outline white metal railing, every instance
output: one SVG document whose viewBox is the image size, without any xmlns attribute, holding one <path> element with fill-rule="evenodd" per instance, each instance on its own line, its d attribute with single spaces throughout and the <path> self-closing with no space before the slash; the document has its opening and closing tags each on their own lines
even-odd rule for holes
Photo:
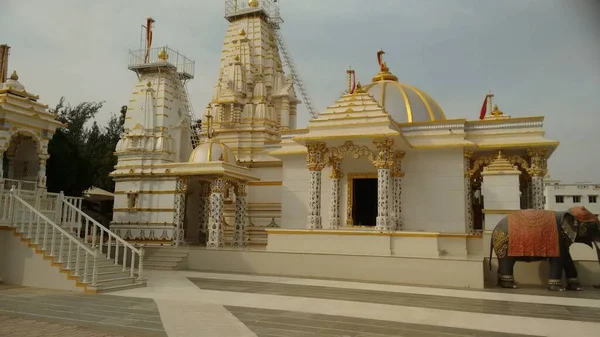
<svg viewBox="0 0 600 337">
<path fill-rule="evenodd" d="M 146 49 L 130 50 L 129 53 L 128 67 L 130 70 L 134 70 L 151 66 L 171 66 L 176 68 L 177 73 L 187 78 L 193 78 L 195 71 L 195 62 L 189 59 L 178 52 L 166 46 L 162 47 L 158 47 L 147 50 Z M 148 58 L 145 57 L 148 52 Z"/>
<path fill-rule="evenodd" d="M 35 181 L 28 181 L 12 179 L 5 178 L 1 178 L 0 189 L 9 191 L 13 186 L 19 191 L 23 190 L 28 191 L 35 191 L 37 188 L 37 182 Z"/>
<path fill-rule="evenodd" d="M 60 206 L 58 207 L 60 214 L 56 217 L 70 222 L 72 218 L 79 224 L 77 234 L 78 237 L 84 237 L 94 247 L 98 243 L 100 247 L 106 246 L 106 252 L 107 260 L 114 259 L 114 264 L 118 265 L 121 260 L 123 266 L 122 271 L 126 273 L 127 269 L 128 256 L 130 256 L 129 272 L 131 277 L 135 276 L 136 261 L 137 259 L 138 279 L 143 279 L 143 269 L 144 247 L 142 246 L 138 249 L 85 213 L 74 204 L 72 198 L 65 197 L 61 196 Z M 114 257 L 111 253 L 114 244 Z"/>
<path fill-rule="evenodd" d="M 99 252 L 97 247 L 90 248 L 56 223 L 48 218 L 40 211 L 20 197 L 16 188 L 12 188 L 10 192 L 10 200 L 8 204 L 8 209 L 2 209 L 2 217 L 8 217 L 8 225 L 14 228 L 26 238 L 30 239 L 33 244 L 37 245 L 37 248 L 44 251 L 50 256 L 57 259 L 57 262 L 63 264 L 65 269 L 73 271 L 72 275 L 82 278 L 82 283 L 88 283 L 91 275 L 91 285 L 96 285 L 98 269 L 98 260 Z M 80 275 L 81 267 L 83 261 L 83 275 Z M 58 252 L 56 251 L 58 242 Z M 69 243 L 65 248 L 65 243 Z"/>
</svg>

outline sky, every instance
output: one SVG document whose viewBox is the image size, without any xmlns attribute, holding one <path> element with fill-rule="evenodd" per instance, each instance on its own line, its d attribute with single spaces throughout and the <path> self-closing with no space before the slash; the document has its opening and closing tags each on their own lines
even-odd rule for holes
<svg viewBox="0 0 600 337">
<path fill-rule="evenodd" d="M 384 48 L 387 65 L 400 80 L 428 92 L 440 105 L 448 118 L 477 118 L 485 94 L 491 89 L 501 110 L 514 117 L 545 115 L 546 137 L 562 142 L 549 161 L 550 175 L 565 182 L 600 181 L 600 4 L 595 0 L 312 0 L 278 0 L 283 20 L 282 33 L 318 110 L 332 104 L 346 88 L 346 69 L 351 65 L 361 83 L 368 83 L 377 70 L 376 52 Z M 220 54 L 227 23 L 223 17 L 225 0 L 0 0 L 0 42 L 12 46 L 8 72 L 16 70 L 27 90 L 39 95 L 42 102 L 53 108 L 63 95 L 73 106 L 83 101 L 106 102 L 96 120 L 102 124 L 123 105 L 127 105 L 137 76 L 127 69 L 128 50 L 139 48 L 140 27 L 149 15 L 155 19 L 153 46 L 168 45 L 196 62 L 195 77 L 187 86 L 197 116 L 208 103 L 219 72 Z M 299 119 L 299 127 L 307 125 L 308 116 L 305 112 Z"/>
</svg>

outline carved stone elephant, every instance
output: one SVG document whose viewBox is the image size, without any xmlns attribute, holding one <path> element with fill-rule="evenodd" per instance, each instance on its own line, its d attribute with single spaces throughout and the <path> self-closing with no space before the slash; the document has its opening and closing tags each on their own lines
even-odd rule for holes
<svg viewBox="0 0 600 337">
<path fill-rule="evenodd" d="M 517 288 L 515 283 L 513 270 L 514 264 L 518 261 L 530 262 L 544 260 L 549 260 L 550 266 L 548 289 L 554 291 L 561 291 L 565 290 L 562 279 L 564 269 L 567 282 L 566 290 L 582 290 L 578 277 L 578 273 L 569 251 L 571 244 L 576 243 L 583 243 L 591 247 L 593 243 L 596 247 L 600 262 L 600 222 L 596 216 L 583 207 L 574 207 L 565 212 L 559 212 L 543 210 L 521 210 L 507 216 L 498 223 L 493 231 L 490 252 L 490 269 L 491 265 L 492 248 L 496 254 L 499 262 L 498 277 L 498 286 L 505 288 Z"/>
</svg>

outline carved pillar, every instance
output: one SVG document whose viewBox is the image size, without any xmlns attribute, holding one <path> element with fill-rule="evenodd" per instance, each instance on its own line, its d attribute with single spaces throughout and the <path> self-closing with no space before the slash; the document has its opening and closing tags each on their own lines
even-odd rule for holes
<svg viewBox="0 0 600 337">
<path fill-rule="evenodd" d="M 376 229 L 382 231 L 387 231 L 391 230 L 391 223 L 389 213 L 389 204 L 390 178 L 391 174 L 390 169 L 393 165 L 393 154 L 392 152 L 393 140 L 387 138 L 386 140 L 374 142 L 378 150 L 378 155 L 374 162 L 374 166 L 378 169 L 378 215 L 376 219 Z"/>
<path fill-rule="evenodd" d="M 223 217 L 224 199 L 224 195 L 225 181 L 220 177 L 216 177 L 210 184 L 210 204 L 208 237 L 207 248 L 218 248 L 223 245 L 222 234 Z"/>
<path fill-rule="evenodd" d="M 471 181 L 470 168 L 470 162 L 474 151 L 465 149 L 463 153 L 464 167 L 464 182 L 465 204 L 465 217 L 467 228 L 468 233 L 474 233 L 474 228 L 473 205 L 473 194 Z"/>
<path fill-rule="evenodd" d="M 38 187 L 41 188 L 46 188 L 46 164 L 47 160 L 49 157 L 49 155 L 40 155 L 39 159 L 38 180 Z"/>
<path fill-rule="evenodd" d="M 184 223 L 186 208 L 186 198 L 185 198 L 187 187 L 187 177 L 181 177 L 177 179 L 176 185 L 175 204 L 174 220 L 175 228 L 173 234 L 173 243 L 176 247 L 179 246 L 183 246 L 185 243 L 184 238 L 185 234 L 184 227 Z"/>
<path fill-rule="evenodd" d="M 401 151 L 397 151 L 394 156 L 394 164 L 392 172 L 392 211 L 393 223 L 391 226 L 393 230 L 401 230 L 403 225 L 402 216 L 402 204 L 401 200 L 402 196 L 402 179 L 404 174 L 401 167 L 402 160 L 404 157 L 405 153 Z"/>
<path fill-rule="evenodd" d="M 209 184 L 201 183 L 199 193 L 198 216 L 198 240 L 199 244 L 207 244 L 207 235 L 208 223 L 210 215 L 210 188 Z"/>
<path fill-rule="evenodd" d="M 246 199 L 246 184 L 241 182 L 235 185 L 235 196 L 236 200 L 235 219 L 235 226 L 233 236 L 233 246 L 242 246 L 245 244 L 246 232 L 246 223 L 247 219 L 246 212 L 247 208 Z"/>
<path fill-rule="evenodd" d="M 547 162 L 548 150 L 544 149 L 529 149 L 527 152 L 530 157 L 530 164 L 529 173 L 532 178 L 532 189 L 533 209 L 544 209 L 544 201 L 543 184 L 543 180 L 547 173 Z"/>
<path fill-rule="evenodd" d="M 340 223 L 340 181 L 343 175 L 340 171 L 340 160 L 337 159 L 331 162 L 331 171 L 330 177 L 331 179 L 330 212 L 329 229 L 339 229 Z"/>
<path fill-rule="evenodd" d="M 308 152 L 307 159 L 307 166 L 310 172 L 309 189 L 309 213 L 307 221 L 307 229 L 322 229 L 321 206 L 321 184 L 322 170 L 324 166 L 324 157 L 326 149 L 326 145 L 323 143 L 317 143 L 315 144 L 308 144 L 307 147 Z"/>
</svg>

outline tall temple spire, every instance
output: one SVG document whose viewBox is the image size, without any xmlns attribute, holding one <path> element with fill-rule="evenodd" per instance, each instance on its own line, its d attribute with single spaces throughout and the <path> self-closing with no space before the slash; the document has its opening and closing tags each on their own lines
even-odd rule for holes
<svg viewBox="0 0 600 337">
<path fill-rule="evenodd" d="M 229 22 L 221 54 L 221 64 L 218 77 L 215 83 L 212 98 L 204 118 L 213 118 L 214 137 L 231 148 L 236 154 L 241 162 L 255 161 L 265 156 L 264 144 L 280 140 L 279 131 L 296 127 L 296 114 L 298 101 L 294 88 L 294 79 L 284 73 L 283 64 L 278 46 L 275 23 L 278 17 L 278 8 L 275 0 L 248 1 L 225 0 L 226 10 L 226 18 Z"/>
</svg>

